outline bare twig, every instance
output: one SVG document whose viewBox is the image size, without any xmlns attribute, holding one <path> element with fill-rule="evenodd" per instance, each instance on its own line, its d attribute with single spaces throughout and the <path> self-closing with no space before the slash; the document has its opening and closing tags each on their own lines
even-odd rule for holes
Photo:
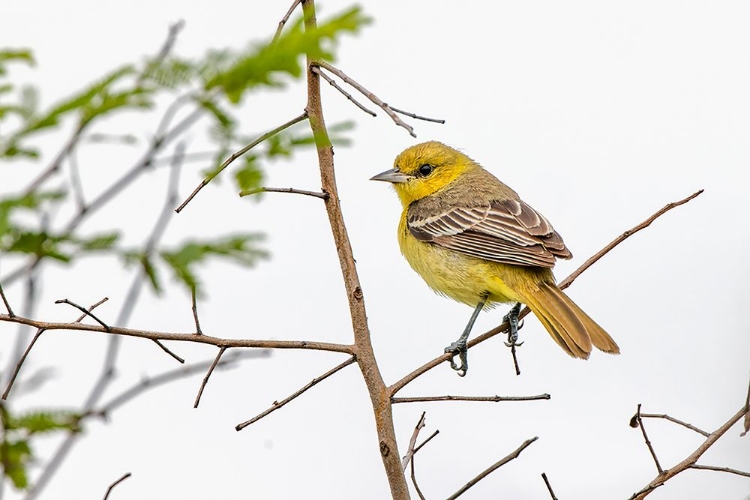
<svg viewBox="0 0 750 500">
<path fill-rule="evenodd" d="M 416 441 L 421 430 L 425 425 L 425 418 L 426 412 L 423 411 L 420 418 L 417 423 L 411 437 L 407 451 L 406 455 L 402 458 L 402 467 L 404 471 L 408 465 L 413 456 L 415 451 Z"/>
<path fill-rule="evenodd" d="M 212 180 L 224 170 L 227 166 L 259 144 L 271 137 L 288 128 L 308 118 L 307 112 L 303 112 L 302 114 L 296 117 L 268 132 L 238 151 L 234 153 L 221 164 L 218 169 L 214 170 L 210 175 L 203 179 L 199 185 L 195 189 L 174 211 L 180 213 L 191 200 Z"/>
<path fill-rule="evenodd" d="M 371 116 L 376 117 L 377 115 L 376 113 L 367 108 L 354 98 L 351 94 L 347 92 L 337 84 L 335 80 L 334 80 L 317 67 L 313 67 L 312 70 L 313 71 L 324 79 L 350 101 L 363 111 Z"/>
<path fill-rule="evenodd" d="M 114 397 L 109 401 L 101 406 L 99 410 L 91 410 L 83 416 L 98 416 L 107 417 L 114 411 L 148 390 L 203 372 L 212 365 L 214 361 L 203 361 L 197 363 L 187 364 L 150 378 L 146 378 Z M 265 358 L 270 356 L 270 350 L 235 350 L 224 356 L 215 368 L 224 369 L 244 359 L 257 358 Z"/>
<path fill-rule="evenodd" d="M 128 478 L 132 475 L 129 471 L 111 484 L 109 486 L 103 498 L 103 500 L 107 500 L 113 488 Z"/>
<path fill-rule="evenodd" d="M 13 386 L 22 366 L 36 342 L 45 330 L 40 328 L 36 333 L 20 358 L 15 367 L 10 379 L 2 396 L 2 400 L 6 400 Z M 85 312 L 74 321 L 74 323 L 78 323 L 83 320 L 86 316 L 91 314 L 91 311 L 108 300 L 105 296 L 104 298 L 90 306 Z"/>
<path fill-rule="evenodd" d="M 701 456 L 735 424 L 750 412 L 750 405 L 745 404 L 739 411 L 712 433 L 709 436 L 697 449 L 681 462 L 669 469 L 664 471 L 656 476 L 651 482 L 639 491 L 632 495 L 628 500 L 641 500 L 648 496 L 651 492 L 665 484 L 671 478 L 684 471 L 693 467 Z M 700 466 L 696 468 L 705 468 Z"/>
<path fill-rule="evenodd" d="M 346 367 L 355 362 L 356 358 L 355 356 L 351 356 L 350 358 L 320 376 L 313 379 L 307 384 L 280 402 L 274 401 L 271 407 L 252 418 L 235 426 L 235 430 L 239 431 L 265 417 L 266 416 L 282 407 L 308 390 L 329 377 Z"/>
<path fill-rule="evenodd" d="M 202 382 L 195 400 L 194 404 L 194 408 L 197 408 L 206 385 L 210 377 L 220 360 L 222 356 L 227 349 L 226 347 L 221 347 L 215 358 L 213 362 L 209 368 Z"/>
<path fill-rule="evenodd" d="M 1 282 L 0 285 L 0 298 L 2 298 L 2 300 L 5 306 L 9 316 L 13 317 L 15 315 L 4 293 Z"/>
<path fill-rule="evenodd" d="M 79 322 L 80 322 L 88 315 L 97 307 L 103 304 L 109 300 L 108 296 L 103 298 L 89 307 L 86 312 L 79 316 L 74 322 L 78 323 Z"/>
<path fill-rule="evenodd" d="M 547 488 L 552 500 L 558 500 L 555 494 L 547 477 L 546 473 L 543 472 L 541 475 Z"/>
<path fill-rule="evenodd" d="M 285 188 L 263 187 L 242 191 L 238 194 L 242 197 L 265 192 L 288 193 L 316 197 L 325 200 L 329 197 L 328 193 L 322 192 L 318 192 L 295 189 L 296 188 Z"/>
<path fill-rule="evenodd" d="M 740 435 L 740 437 L 744 437 L 746 435 L 750 432 L 750 410 L 745 416 L 743 424 L 744 430 Z M 750 409 L 750 382 L 748 386 L 748 391 L 746 396 L 745 407 Z"/>
<path fill-rule="evenodd" d="M 196 288 L 192 286 L 191 291 L 192 311 L 196 330 L 195 334 L 200 335 L 204 334 L 203 333 L 200 325 L 197 308 Z"/>
<path fill-rule="evenodd" d="M 669 203 L 641 223 L 628 230 L 623 233 L 586 261 L 575 271 L 559 284 L 559 288 L 564 289 L 571 285 L 576 278 L 597 261 L 615 247 L 634 234 L 648 227 L 657 219 L 669 211 L 690 201 L 705 191 L 701 189 L 679 201 Z"/>
<path fill-rule="evenodd" d="M 602 249 L 589 259 L 559 284 L 560 289 L 564 289 L 571 285 L 573 281 L 603 256 L 632 235 L 648 226 L 666 212 L 691 200 L 704 191 L 700 190 L 680 201 L 668 204 L 653 215 L 640 224 L 625 232 Z M 390 394 L 394 395 L 415 379 L 430 370 L 451 359 L 452 354 L 447 353 L 433 359 L 400 379 L 389 387 Z M 478 336 L 468 342 L 469 349 L 507 330 L 509 325 L 505 320 L 503 323 L 485 333 Z M 531 312 L 526 306 L 519 312 L 519 320 Z"/>
<path fill-rule="evenodd" d="M 540 400 L 548 400 L 552 397 L 546 393 L 544 394 L 529 396 L 455 396 L 451 395 L 441 396 L 413 397 L 395 397 L 391 398 L 392 404 L 403 403 L 446 401 L 464 401 L 487 402 L 523 401 Z"/>
<path fill-rule="evenodd" d="M 73 302 L 68 299 L 60 299 L 55 301 L 55 304 L 60 304 L 62 303 L 70 305 L 81 311 L 85 315 L 90 317 L 102 326 L 107 332 L 111 332 L 111 328 L 90 311 L 79 305 Z"/>
<path fill-rule="evenodd" d="M 334 74 L 346 83 L 354 88 L 383 110 L 393 120 L 396 125 L 404 128 L 412 137 L 416 137 L 413 128 L 402 120 L 393 110 L 390 106 L 366 88 L 352 79 L 339 69 L 323 61 L 318 61 L 314 64 Z"/>
<path fill-rule="evenodd" d="M 2 395 L 2 400 L 6 400 L 13 386 L 22 366 L 31 350 L 41 335 L 45 330 L 39 328 L 29 344 L 17 363 L 13 372 L 9 380 L 5 390 Z"/>
<path fill-rule="evenodd" d="M 706 470 L 724 472 L 746 477 L 750 477 L 750 472 L 741 471 L 739 470 L 726 467 L 722 467 L 701 465 L 694 464 L 690 466 L 691 469 Z"/>
<path fill-rule="evenodd" d="M 453 500 L 464 494 L 469 489 L 488 475 L 497 469 L 519 456 L 522 451 L 538 439 L 538 437 L 534 437 L 527 440 L 523 443 L 515 450 L 510 454 L 503 458 L 486 469 L 467 483 L 455 493 L 447 498 L 449 500 Z"/>
<path fill-rule="evenodd" d="M 710 435 L 709 433 L 690 424 L 677 419 L 666 414 L 652 414 L 640 413 L 640 418 L 653 418 L 664 419 L 680 425 L 689 429 L 706 437 Z"/>
<path fill-rule="evenodd" d="M 653 447 L 647 435 L 641 416 L 641 404 L 638 404 L 636 413 L 631 421 L 631 426 L 633 426 L 633 422 L 635 422 L 637 427 L 640 427 L 646 445 L 654 461 L 659 474 L 663 474 L 664 471 L 660 464 Z"/>
<path fill-rule="evenodd" d="M 273 38 L 274 43 L 280 37 L 282 32 L 285 25 L 288 21 L 296 7 L 301 3 L 301 0 L 294 0 L 292 4 L 287 12 L 281 20 L 278 25 L 278 27 Z"/>
<path fill-rule="evenodd" d="M 183 364 L 185 363 L 185 359 L 181 357 L 172 351 L 167 347 L 158 339 L 153 338 L 155 339 L 150 339 L 166 353 L 174 359 L 180 363 Z"/>
<path fill-rule="evenodd" d="M 442 124 L 446 124 L 444 119 L 437 119 L 426 117 L 419 115 L 406 111 L 390 106 L 390 108 L 395 112 L 419 120 L 425 121 Z"/>
<path fill-rule="evenodd" d="M 421 500 L 426 500 L 423 494 L 420 489 L 416 479 L 415 466 L 415 456 L 418 451 L 430 441 L 439 434 L 439 430 L 435 430 L 428 438 L 415 448 L 413 453 L 411 457 L 410 468 L 410 474 L 412 482 Z"/>
</svg>

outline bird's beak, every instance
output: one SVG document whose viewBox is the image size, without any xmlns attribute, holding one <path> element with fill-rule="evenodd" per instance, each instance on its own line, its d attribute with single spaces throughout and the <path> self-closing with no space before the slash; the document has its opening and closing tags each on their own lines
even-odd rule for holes
<svg viewBox="0 0 750 500">
<path fill-rule="evenodd" d="M 394 168 L 380 173 L 372 177 L 370 180 L 383 181 L 393 183 L 404 183 L 411 179 L 412 177 Z"/>
</svg>

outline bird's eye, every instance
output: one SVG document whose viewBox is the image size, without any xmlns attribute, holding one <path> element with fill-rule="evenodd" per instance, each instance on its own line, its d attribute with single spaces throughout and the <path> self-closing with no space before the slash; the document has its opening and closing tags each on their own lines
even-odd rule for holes
<svg viewBox="0 0 750 500">
<path fill-rule="evenodd" d="M 431 174 L 433 170 L 434 169 L 432 165 L 426 164 L 422 164 L 418 169 L 419 175 L 425 177 Z"/>
</svg>

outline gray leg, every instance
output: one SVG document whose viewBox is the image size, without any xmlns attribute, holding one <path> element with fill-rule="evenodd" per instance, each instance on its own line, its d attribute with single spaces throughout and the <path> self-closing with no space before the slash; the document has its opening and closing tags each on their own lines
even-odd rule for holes
<svg viewBox="0 0 750 500">
<path fill-rule="evenodd" d="M 468 369 L 468 356 L 467 341 L 477 317 L 485 305 L 487 300 L 487 294 L 482 296 L 462 334 L 457 341 L 445 348 L 444 352 L 453 354 L 454 356 L 458 354 L 461 365 L 456 364 L 453 355 L 450 360 L 452 369 L 458 372 L 459 376 L 464 377 Z"/>
<path fill-rule="evenodd" d="M 504 316 L 503 320 L 508 322 L 509 326 L 508 335 L 508 342 L 506 342 L 507 347 L 515 346 L 519 346 L 522 344 L 517 343 L 518 337 L 519 324 L 519 320 L 518 316 L 520 312 L 522 305 L 521 303 L 516 303 L 506 316 Z"/>
</svg>

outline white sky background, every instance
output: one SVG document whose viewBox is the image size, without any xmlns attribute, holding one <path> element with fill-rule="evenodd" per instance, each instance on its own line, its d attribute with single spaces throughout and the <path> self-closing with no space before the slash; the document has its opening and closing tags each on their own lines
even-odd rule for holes
<svg viewBox="0 0 750 500">
<path fill-rule="evenodd" d="M 750 6 L 744 2 L 461 2 L 369 2 L 364 8 L 376 23 L 340 44 L 338 66 L 392 105 L 448 121 L 444 126 L 412 121 L 420 140 L 438 139 L 463 150 L 507 183 L 553 222 L 576 257 L 555 267 L 560 280 L 601 247 L 666 204 L 705 187 L 705 193 L 622 244 L 579 278 L 567 292 L 619 342 L 623 355 L 614 358 L 596 351 L 586 363 L 566 357 L 532 316 L 523 328 L 519 378 L 500 336 L 470 352 L 471 370 L 463 380 L 442 365 L 410 386 L 400 395 L 553 395 L 550 401 L 515 403 L 432 403 L 394 407 L 401 454 L 423 409 L 428 413 L 423 438 L 438 428 L 441 434 L 416 456 L 420 485 L 428 498 L 443 498 L 530 437 L 541 437 L 517 459 L 474 487 L 465 498 L 548 498 L 540 473 L 546 471 L 560 499 L 628 498 L 657 473 L 639 431 L 626 425 L 640 402 L 646 412 L 666 413 L 712 431 L 742 406 L 750 372 L 750 337 L 744 320 L 748 297 L 747 165 L 750 158 Z M 108 484 L 127 471 L 134 475 L 115 489 L 111 498 L 387 498 L 388 486 L 380 459 L 369 399 L 357 367 L 350 367 L 240 434 L 233 428 L 341 361 L 344 356 L 307 351 L 285 352 L 213 375 L 197 411 L 192 406 L 201 375 L 150 392 L 113 415 L 109 423 L 92 422 L 43 498 L 101 498 Z M 237 198 L 228 175 L 221 186 L 209 186 L 173 221 L 165 240 L 173 242 L 230 231 L 264 231 L 273 259 L 250 271 L 214 264 L 200 273 L 210 297 L 199 304 L 204 332 L 225 337 L 351 341 L 350 322 L 336 255 L 322 203 L 312 198 L 270 193 L 259 203 Z M 340 195 L 362 282 L 375 350 L 387 384 L 436 356 L 461 332 L 472 310 L 433 294 L 399 255 L 395 234 L 400 207 L 389 187 L 367 179 L 390 167 L 396 154 L 416 141 L 379 111 L 377 120 L 360 112 L 328 85 L 323 88 L 327 123 L 356 119 L 352 147 L 335 149 Z M 28 0 L 4 4 L 0 13 L 0 46 L 33 47 L 39 67 L 11 73 L 40 85 L 46 105 L 75 91 L 117 65 L 156 51 L 173 21 L 186 20 L 176 51 L 197 56 L 210 47 L 238 46 L 271 36 L 290 2 L 60 2 Z M 38 342 L 24 370 L 55 366 L 57 377 L 38 392 L 17 398 L 18 407 L 78 406 L 101 365 L 105 338 L 99 334 L 48 332 Z M 45 277 L 39 318 L 70 320 L 76 313 L 51 303 L 62 296 L 86 305 L 108 296 L 98 313 L 113 322 L 131 278 L 115 261 L 89 260 L 74 269 L 55 266 Z M 132 228 L 127 243 L 137 245 L 146 236 L 161 205 L 166 169 L 148 174 L 110 207 L 86 222 L 84 230 L 94 232 L 123 224 Z M 749 479 L 715 472 L 687 471 L 651 495 L 654 499 L 701 498 L 745 499 L 750 495 Z M 299 114 L 305 103 L 304 87 L 292 84 L 283 91 L 251 95 L 242 114 L 245 133 L 262 132 Z M 189 297 L 179 289 L 159 299 L 145 293 L 129 326 L 183 332 L 193 328 Z M 175 362 L 146 340 L 124 339 L 113 395 L 140 379 L 174 368 Z M 89 196 L 130 166 L 135 152 L 116 147 L 84 147 L 80 160 Z M 685 458 L 703 439 L 663 421 L 647 421 L 647 430 L 665 469 Z M 313 152 L 267 166 L 267 186 L 316 189 L 320 186 Z M 750 438 L 740 439 L 737 425 L 699 463 L 750 470 Z M 21 188 L 45 164 L 2 166 L 2 193 Z M 154 122 L 116 120 L 99 130 L 129 132 L 145 140 Z M 171 345 L 190 361 L 213 358 L 216 349 L 204 346 Z M 181 195 L 190 193 L 206 165 L 192 163 L 182 174 Z M 504 315 L 505 308 L 480 315 L 475 334 L 496 326 Z M 4 367 L 16 327 L 1 323 Z M 322 18 L 347 8 L 349 2 L 330 0 L 319 5 Z M 10 300 L 20 303 L 21 287 L 9 287 Z M 48 154 L 62 143 L 63 135 L 50 138 Z M 197 133 L 188 151 L 205 150 Z"/>
</svg>

